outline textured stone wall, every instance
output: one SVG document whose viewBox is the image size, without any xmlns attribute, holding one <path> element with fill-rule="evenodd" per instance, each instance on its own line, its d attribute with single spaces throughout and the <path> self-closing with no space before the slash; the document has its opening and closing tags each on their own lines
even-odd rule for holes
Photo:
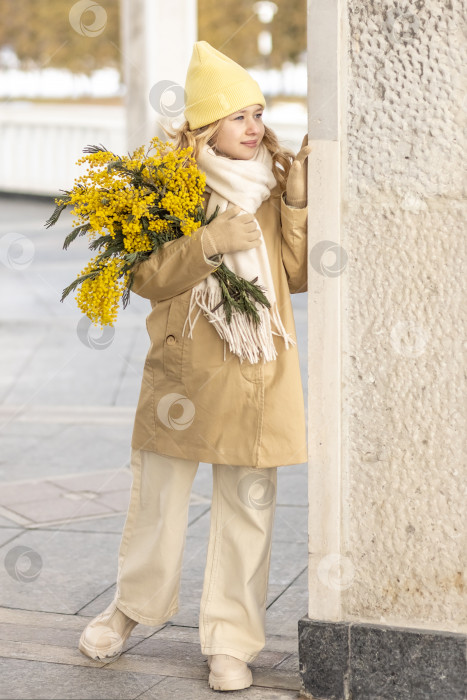
<svg viewBox="0 0 467 700">
<path fill-rule="evenodd" d="M 465 418 L 466 257 L 465 208 L 462 201 L 463 153 L 467 102 L 460 75 L 466 62 L 460 0 L 424 0 L 401 2 L 348 0 L 348 58 L 346 121 L 346 183 L 343 244 L 349 257 L 345 280 L 349 327 L 346 335 L 343 368 L 345 460 L 341 578 L 344 618 L 459 631 L 467 626 Z"/>
</svg>

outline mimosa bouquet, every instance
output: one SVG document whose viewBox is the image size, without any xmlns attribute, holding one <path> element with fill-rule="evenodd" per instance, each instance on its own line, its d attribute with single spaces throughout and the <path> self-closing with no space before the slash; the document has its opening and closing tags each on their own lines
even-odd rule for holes
<svg viewBox="0 0 467 700">
<path fill-rule="evenodd" d="M 117 317 L 120 300 L 125 308 L 129 302 L 134 268 L 166 243 L 182 236 L 189 236 L 202 225 L 208 224 L 218 213 L 217 209 L 207 221 L 202 204 L 205 187 L 205 174 L 199 170 L 190 147 L 183 149 L 173 149 L 171 143 L 154 138 L 147 149 L 143 146 L 127 156 L 117 156 L 102 146 L 88 146 L 83 151 L 86 155 L 78 160 L 78 165 L 87 164 L 87 172 L 76 179 L 72 191 L 62 190 L 63 197 L 55 199 L 56 207 L 45 225 L 48 228 L 55 224 L 64 210 L 70 208 L 74 217 L 73 230 L 66 236 L 63 247 L 67 248 L 79 236 L 87 236 L 90 250 L 97 253 L 72 283 L 63 290 L 61 301 L 77 288 L 76 300 L 79 308 L 95 324 L 112 326 Z M 221 288 L 226 319 L 229 324 L 234 309 L 246 314 L 256 324 L 260 321 L 254 302 L 269 307 L 269 301 L 259 286 L 236 275 L 222 263 L 212 274 L 217 277 Z"/>
</svg>

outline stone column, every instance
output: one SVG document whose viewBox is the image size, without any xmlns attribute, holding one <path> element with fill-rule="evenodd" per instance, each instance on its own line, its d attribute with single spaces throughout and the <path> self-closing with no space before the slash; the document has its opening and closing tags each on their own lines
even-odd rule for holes
<svg viewBox="0 0 467 700">
<path fill-rule="evenodd" d="M 395 3 L 383 0 L 308 0 L 309 135 L 313 150 L 309 164 L 309 612 L 299 623 L 300 668 L 304 695 L 322 699 L 464 699 L 467 610 L 465 510 L 465 379 L 463 354 L 467 322 L 465 288 L 466 237 L 462 206 L 462 159 L 466 108 L 460 70 L 465 61 L 459 3 L 445 3 L 441 12 L 437 1 Z"/>
<path fill-rule="evenodd" d="M 121 33 L 122 57 L 126 89 L 127 141 L 129 150 L 148 142 L 155 135 L 167 141 L 166 136 L 160 127 L 160 123 L 169 124 L 172 118 L 180 116 L 184 105 L 184 81 L 194 42 L 197 40 L 197 0 L 181 0 L 166 3 L 153 0 L 121 0 Z"/>
</svg>

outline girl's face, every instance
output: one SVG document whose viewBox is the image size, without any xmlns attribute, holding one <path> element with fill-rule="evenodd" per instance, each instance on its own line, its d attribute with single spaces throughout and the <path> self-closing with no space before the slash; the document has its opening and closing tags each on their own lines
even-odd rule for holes
<svg viewBox="0 0 467 700">
<path fill-rule="evenodd" d="M 261 105 L 257 104 L 245 108 L 225 117 L 220 127 L 214 147 L 219 154 L 235 159 L 249 160 L 254 157 L 260 145 L 264 135 L 265 129 L 262 119 L 263 109 Z"/>
</svg>

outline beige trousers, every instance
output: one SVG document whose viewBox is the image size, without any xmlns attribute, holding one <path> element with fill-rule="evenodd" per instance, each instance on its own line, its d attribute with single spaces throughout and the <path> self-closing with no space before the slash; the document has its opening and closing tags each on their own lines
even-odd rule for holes
<svg viewBox="0 0 467 700">
<path fill-rule="evenodd" d="M 247 662 L 253 661 L 265 644 L 265 617 L 270 561 L 272 532 L 276 503 L 277 467 L 263 469 L 213 463 L 213 492 L 211 508 L 209 541 L 199 616 L 199 632 L 202 654 L 229 654 Z M 160 455 L 149 451 L 132 449 L 131 467 L 133 479 L 129 506 L 119 551 L 116 602 L 118 608 L 139 623 L 156 626 L 164 623 L 179 610 L 178 601 L 183 553 L 185 546 L 191 488 L 198 468 L 199 462 Z"/>
</svg>

